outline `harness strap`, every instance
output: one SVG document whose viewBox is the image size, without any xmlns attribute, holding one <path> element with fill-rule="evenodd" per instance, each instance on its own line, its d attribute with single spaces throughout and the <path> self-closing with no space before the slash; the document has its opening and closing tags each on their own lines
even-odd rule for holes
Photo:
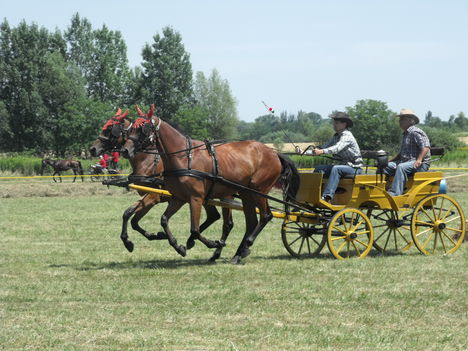
<svg viewBox="0 0 468 351">
<path fill-rule="evenodd" d="M 209 155 L 211 156 L 213 163 L 213 170 L 212 172 L 213 176 L 217 177 L 219 175 L 218 162 L 216 155 L 215 147 L 214 146 L 212 142 L 211 142 L 207 139 L 205 139 L 204 142 Z M 210 185 L 209 189 L 206 196 L 205 201 L 211 197 L 215 183 L 213 180 Z"/>
</svg>

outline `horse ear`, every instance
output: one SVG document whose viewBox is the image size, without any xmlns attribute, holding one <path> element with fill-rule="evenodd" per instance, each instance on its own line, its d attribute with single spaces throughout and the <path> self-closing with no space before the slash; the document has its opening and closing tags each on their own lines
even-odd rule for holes
<svg viewBox="0 0 468 351">
<path fill-rule="evenodd" d="M 128 116 L 129 112 L 128 110 L 116 118 L 118 121 L 121 121 Z"/>
<path fill-rule="evenodd" d="M 140 117 L 144 117 L 145 115 L 140 109 L 138 105 L 136 105 L 136 109 L 137 113 Z"/>
<path fill-rule="evenodd" d="M 118 116 L 122 113 L 121 108 L 118 108 L 118 109 L 115 114 L 114 117 Z"/>
<path fill-rule="evenodd" d="M 147 115 L 148 118 L 152 117 L 154 113 L 155 108 L 154 105 L 155 104 L 152 104 L 150 109 Z"/>
</svg>

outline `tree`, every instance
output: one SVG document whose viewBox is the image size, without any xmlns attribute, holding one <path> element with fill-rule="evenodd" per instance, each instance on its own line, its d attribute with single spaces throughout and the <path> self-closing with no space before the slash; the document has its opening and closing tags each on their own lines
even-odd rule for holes
<svg viewBox="0 0 468 351">
<path fill-rule="evenodd" d="M 354 107 L 347 107 L 346 110 L 355 123 L 352 131 L 362 151 L 363 150 L 374 150 L 383 149 L 389 152 L 393 153 L 397 151 L 400 145 L 401 137 L 401 131 L 397 122 L 396 114 L 388 108 L 386 103 L 375 100 L 359 100 Z"/>
<path fill-rule="evenodd" d="M 50 66 L 49 55 L 53 53 L 60 57 L 65 53 L 65 42 L 59 32 L 51 33 L 44 28 L 39 28 L 36 24 L 28 25 L 23 21 L 15 28 L 11 28 L 6 20 L 0 25 L 0 99 L 4 104 L 9 122 L 2 135 L 9 139 L 1 142 L 7 146 L 6 150 L 12 151 L 33 150 L 42 148 L 51 142 L 52 135 L 48 128 L 51 121 L 48 114 L 47 102 L 43 96 L 44 90 L 41 85 L 49 79 L 46 67 Z"/>
<path fill-rule="evenodd" d="M 217 139 L 234 137 L 236 133 L 236 128 L 238 120 L 235 100 L 232 95 L 227 81 L 222 79 L 215 68 L 208 79 L 205 76 L 202 72 L 197 72 L 194 93 L 196 103 L 206 111 L 207 127 L 208 135 L 212 138 Z"/>
<path fill-rule="evenodd" d="M 187 105 L 192 99 L 192 68 L 189 54 L 185 51 L 180 34 L 168 26 L 162 29 L 163 35 L 156 34 L 153 38 L 154 42 L 151 46 L 146 44 L 142 52 L 143 61 L 142 63 L 143 71 L 141 77 L 141 87 L 142 102 L 149 105 L 154 103 L 156 108 L 156 113 L 161 117 L 167 120 L 173 119 L 179 110 Z"/>
<path fill-rule="evenodd" d="M 127 53 L 127 48 L 120 31 L 111 31 L 104 24 L 101 29 L 93 30 L 89 21 L 85 18 L 81 19 L 77 12 L 72 18 L 71 25 L 65 33 L 69 48 L 67 58 L 79 67 L 80 71 L 86 82 L 87 95 L 93 99 L 97 99 L 103 102 L 110 102 L 116 105 L 120 105 L 128 103 L 131 99 L 130 83 L 131 73 L 128 66 Z"/>
</svg>

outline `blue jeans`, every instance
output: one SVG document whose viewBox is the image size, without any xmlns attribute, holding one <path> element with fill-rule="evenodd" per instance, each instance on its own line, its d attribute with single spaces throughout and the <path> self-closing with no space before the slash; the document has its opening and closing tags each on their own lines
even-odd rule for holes
<svg viewBox="0 0 468 351">
<path fill-rule="evenodd" d="M 402 194 L 407 181 L 409 176 L 417 172 L 426 172 L 429 168 L 429 164 L 425 163 L 421 164 L 419 168 L 415 169 L 413 166 L 415 161 L 409 161 L 400 163 L 393 162 L 389 162 L 387 167 L 384 169 L 384 173 L 394 177 L 389 194 L 393 196 L 398 196 Z"/>
<path fill-rule="evenodd" d="M 333 198 L 337 187 L 340 180 L 343 176 L 347 175 L 362 174 L 362 168 L 354 168 L 350 166 L 344 165 L 319 165 L 314 169 L 314 173 L 323 173 L 326 178 L 328 175 L 328 182 L 323 192 L 323 196 L 330 196 L 330 198 Z"/>
</svg>

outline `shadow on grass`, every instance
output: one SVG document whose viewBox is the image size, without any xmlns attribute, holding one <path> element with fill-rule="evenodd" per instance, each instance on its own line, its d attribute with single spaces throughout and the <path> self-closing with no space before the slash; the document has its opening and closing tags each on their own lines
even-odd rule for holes
<svg viewBox="0 0 468 351">
<path fill-rule="evenodd" d="M 135 269 L 176 269 L 184 267 L 197 266 L 211 266 L 215 264 L 205 259 L 184 259 L 182 260 L 145 260 L 133 261 L 111 262 L 101 262 L 97 263 L 93 262 L 84 262 L 80 264 L 60 264 L 48 265 L 52 268 L 71 268 L 79 271 L 112 270 Z"/>
<path fill-rule="evenodd" d="M 336 260 L 335 256 L 334 256 L 324 248 L 323 252 L 314 257 L 309 257 L 305 256 L 300 258 L 296 258 L 288 254 L 272 256 L 260 256 L 252 257 L 252 259 L 265 260 Z M 407 256 L 417 256 L 422 255 L 417 251 L 406 252 L 400 251 L 389 251 L 382 253 L 376 250 L 371 250 L 365 258 L 384 257 Z"/>
</svg>

